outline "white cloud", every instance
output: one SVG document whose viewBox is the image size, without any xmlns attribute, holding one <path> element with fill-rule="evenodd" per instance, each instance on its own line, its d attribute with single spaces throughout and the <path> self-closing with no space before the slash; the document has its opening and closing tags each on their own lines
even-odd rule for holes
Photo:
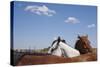
<svg viewBox="0 0 100 67">
<path fill-rule="evenodd" d="M 39 15 L 52 16 L 57 13 L 55 11 L 48 8 L 48 7 L 44 5 L 42 6 L 27 6 L 25 9 L 25 11 L 28 11 L 36 14 Z"/>
<path fill-rule="evenodd" d="M 91 24 L 86 27 L 90 28 L 94 28 L 95 26 L 95 24 Z"/>
<path fill-rule="evenodd" d="M 74 23 L 72 24 L 80 23 L 80 22 L 77 18 L 73 17 L 69 17 L 64 21 L 67 23 Z"/>
</svg>

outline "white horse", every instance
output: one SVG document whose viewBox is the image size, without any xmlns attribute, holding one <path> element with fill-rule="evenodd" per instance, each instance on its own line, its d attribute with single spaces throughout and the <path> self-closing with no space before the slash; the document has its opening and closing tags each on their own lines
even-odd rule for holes
<svg viewBox="0 0 100 67">
<path fill-rule="evenodd" d="M 65 57 L 75 57 L 80 55 L 80 52 L 77 50 L 69 46 L 64 42 L 62 42 L 64 41 L 60 39 L 60 37 L 57 38 L 59 39 L 55 41 L 50 48 L 48 52 L 49 53 L 53 54 L 51 55 L 62 56 L 63 55 Z"/>
</svg>

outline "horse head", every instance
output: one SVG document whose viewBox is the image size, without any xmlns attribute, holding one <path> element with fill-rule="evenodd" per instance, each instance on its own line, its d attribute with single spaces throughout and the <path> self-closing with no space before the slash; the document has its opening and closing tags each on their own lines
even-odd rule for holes
<svg viewBox="0 0 100 67">
<path fill-rule="evenodd" d="M 75 48 L 80 51 L 81 54 L 84 54 L 92 51 L 91 48 L 93 47 L 90 46 L 90 42 L 88 38 L 88 35 L 84 36 L 79 36 L 78 34 L 78 37 L 79 41 L 78 39 L 75 45 Z"/>
</svg>

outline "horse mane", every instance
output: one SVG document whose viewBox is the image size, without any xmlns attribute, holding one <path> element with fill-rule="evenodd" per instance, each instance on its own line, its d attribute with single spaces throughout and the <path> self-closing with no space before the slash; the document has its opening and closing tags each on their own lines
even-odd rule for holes
<svg viewBox="0 0 100 67">
<path fill-rule="evenodd" d="M 66 41 L 64 39 L 60 41 L 64 42 L 62 43 L 66 43 Z"/>
<path fill-rule="evenodd" d="M 82 42 L 80 41 L 82 40 L 77 40 L 75 44 L 75 49 L 83 49 L 81 47 Z M 79 48 L 79 47 L 80 47 L 81 48 Z"/>
<path fill-rule="evenodd" d="M 58 41 L 56 40 L 53 41 L 51 46 L 53 46 L 54 43 Z"/>
</svg>

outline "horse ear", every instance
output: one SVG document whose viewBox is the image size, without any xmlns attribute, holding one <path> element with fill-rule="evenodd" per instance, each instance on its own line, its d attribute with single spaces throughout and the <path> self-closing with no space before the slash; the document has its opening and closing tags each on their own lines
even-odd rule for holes
<svg viewBox="0 0 100 67">
<path fill-rule="evenodd" d="M 61 40 L 60 36 L 58 36 L 58 40 Z"/>
<path fill-rule="evenodd" d="M 57 41 L 60 42 L 61 38 L 60 40 L 60 36 L 59 35 Z"/>
<path fill-rule="evenodd" d="M 78 35 L 79 40 L 80 38 L 80 36 Z"/>
<path fill-rule="evenodd" d="M 86 38 L 88 38 L 88 34 L 87 33 Z"/>
</svg>

